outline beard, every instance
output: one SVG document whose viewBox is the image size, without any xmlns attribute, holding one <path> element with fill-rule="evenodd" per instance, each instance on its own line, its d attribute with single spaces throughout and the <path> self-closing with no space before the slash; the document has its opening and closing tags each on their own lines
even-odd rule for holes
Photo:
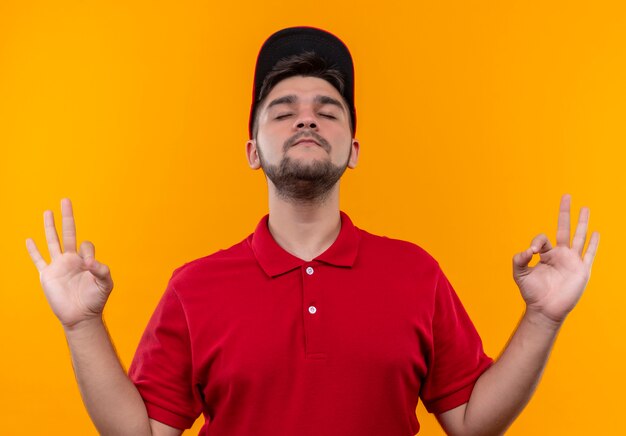
<svg viewBox="0 0 626 436">
<path fill-rule="evenodd" d="M 302 163 L 293 159 L 286 155 L 288 149 L 303 136 L 312 136 L 328 153 L 330 149 L 330 144 L 314 132 L 307 134 L 298 134 L 286 141 L 283 148 L 284 154 L 279 164 L 273 165 L 266 162 L 263 157 L 260 145 L 256 145 L 261 166 L 266 176 L 274 185 L 279 196 L 285 200 L 295 203 L 320 203 L 324 201 L 346 170 L 350 157 L 346 161 L 344 165 L 337 166 L 328 160 L 315 160 L 309 163 Z"/>
</svg>

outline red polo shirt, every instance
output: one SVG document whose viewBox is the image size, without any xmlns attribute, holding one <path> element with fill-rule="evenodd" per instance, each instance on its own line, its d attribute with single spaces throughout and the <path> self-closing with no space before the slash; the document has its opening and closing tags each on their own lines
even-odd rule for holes
<svg viewBox="0 0 626 436">
<path fill-rule="evenodd" d="M 235 246 L 177 268 L 142 337 L 129 374 L 144 399 L 150 417 L 176 428 L 189 428 L 202 412 L 207 420 L 200 434 L 215 436 L 347 436 L 412 436 L 420 429 L 414 412 L 420 396 L 430 412 L 440 413 L 467 402 L 476 379 L 492 362 L 484 353 L 479 336 L 453 290 L 434 259 L 414 244 L 373 235 L 355 227 L 347 215 L 341 213 L 342 226 L 338 237 L 329 249 L 308 263 L 284 251 L 272 238 L 264 216 L 254 233 Z"/>
</svg>

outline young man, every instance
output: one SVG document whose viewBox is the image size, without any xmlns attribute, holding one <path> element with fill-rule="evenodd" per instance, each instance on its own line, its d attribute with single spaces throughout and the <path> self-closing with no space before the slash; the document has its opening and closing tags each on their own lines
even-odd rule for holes
<svg viewBox="0 0 626 436">
<path fill-rule="evenodd" d="M 51 211 L 43 214 L 51 262 L 47 265 L 31 239 L 26 242 L 50 305 L 65 329 L 79 386 L 87 409 L 102 434 L 179 435 L 202 413 L 206 419 L 202 435 L 413 435 L 420 429 L 414 412 L 419 396 L 448 433 L 456 435 L 499 434 L 505 431 L 531 397 L 562 323 L 580 297 L 588 281 L 599 238 L 595 232 L 583 257 L 589 211 L 582 208 L 574 237 L 570 245 L 569 195 L 562 198 L 554 248 L 544 234 L 533 239 L 529 248 L 513 257 L 514 278 L 526 303 L 526 312 L 503 353 L 495 363 L 484 354 L 478 334 L 436 261 L 412 243 L 375 236 L 357 228 L 339 208 L 339 179 L 347 167 L 356 167 L 360 145 L 354 137 L 356 121 L 352 59 L 345 45 L 332 34 L 313 28 L 287 28 L 271 36 L 262 47 L 257 62 L 247 155 L 251 168 L 265 171 L 269 190 L 269 214 L 261 220 L 253 234 L 235 246 L 187 264 L 176 270 L 145 332 L 127 377 L 120 365 L 103 323 L 102 312 L 113 284 L 107 267 L 94 259 L 94 246 L 85 241 L 76 252 L 75 228 L 70 200 L 62 200 L 63 251 L 57 236 Z M 541 256 L 535 268 L 527 266 L 535 253 Z"/>
</svg>

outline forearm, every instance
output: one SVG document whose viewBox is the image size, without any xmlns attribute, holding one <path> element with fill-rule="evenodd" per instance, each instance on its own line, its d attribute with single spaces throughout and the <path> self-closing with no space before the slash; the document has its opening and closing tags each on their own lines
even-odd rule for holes
<svg viewBox="0 0 626 436">
<path fill-rule="evenodd" d="M 561 325 L 546 319 L 543 315 L 527 310 L 500 357 L 477 381 L 465 410 L 463 434 L 480 435 L 494 435 L 501 434 L 507 429 L 529 401 L 541 377 L 559 329 Z"/>
<path fill-rule="evenodd" d="M 144 403 L 138 391 L 126 374 L 120 363 L 103 321 L 99 318 L 65 330 L 66 336 L 71 351 L 72 361 L 76 377 L 83 400 L 89 414 L 100 434 L 107 435 L 151 435 L 149 420 Z"/>
</svg>

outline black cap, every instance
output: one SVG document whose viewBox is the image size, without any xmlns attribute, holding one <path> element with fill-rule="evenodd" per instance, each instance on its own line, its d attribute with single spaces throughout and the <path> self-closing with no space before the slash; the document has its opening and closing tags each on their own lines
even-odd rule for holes
<svg viewBox="0 0 626 436">
<path fill-rule="evenodd" d="M 307 52 L 313 52 L 325 59 L 330 68 L 336 69 L 344 76 L 345 84 L 342 95 L 348 105 L 351 115 L 353 132 L 356 130 L 356 114 L 354 102 L 354 68 L 352 58 L 346 45 L 336 36 L 324 30 L 311 27 L 291 27 L 279 31 L 270 36 L 261 47 L 257 59 L 255 72 L 252 102 L 249 123 L 249 134 L 251 139 L 253 135 L 252 128 L 255 110 L 260 98 L 259 94 L 265 78 L 272 70 L 278 61 L 293 55 L 297 55 Z"/>
</svg>

